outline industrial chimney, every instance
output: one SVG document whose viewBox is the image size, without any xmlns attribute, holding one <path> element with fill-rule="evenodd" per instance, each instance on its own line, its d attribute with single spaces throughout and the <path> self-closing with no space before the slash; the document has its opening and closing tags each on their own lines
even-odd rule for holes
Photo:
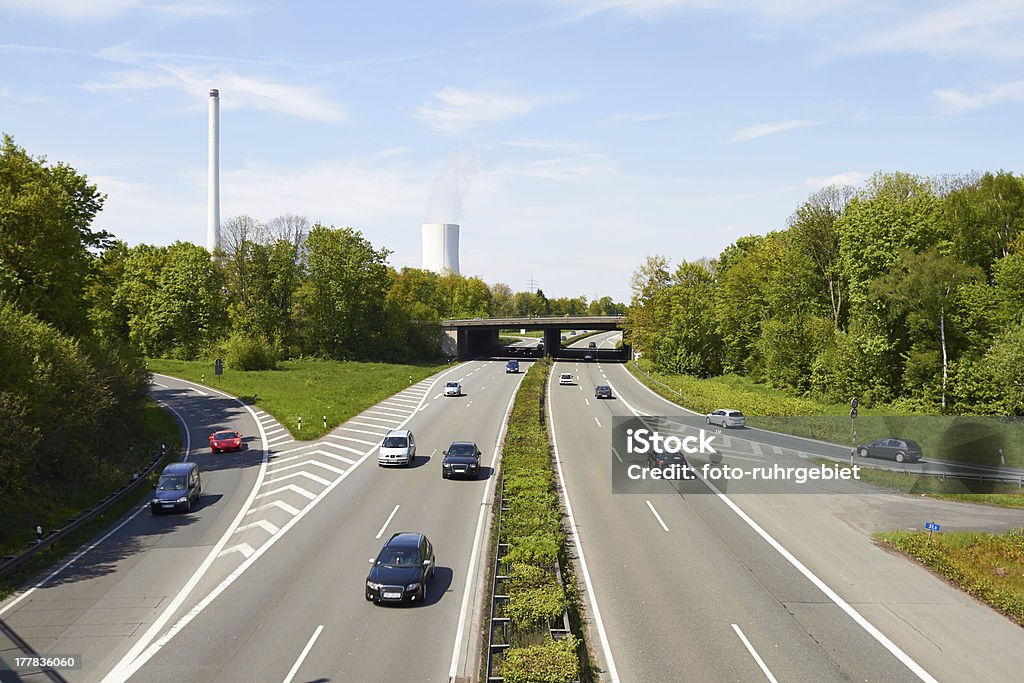
<svg viewBox="0 0 1024 683">
<path fill-rule="evenodd" d="M 460 274 L 459 259 L 459 234 L 460 228 L 459 224 L 441 223 L 427 223 L 422 225 L 422 248 L 423 254 L 422 269 L 439 273 L 450 272 Z"/>
<path fill-rule="evenodd" d="M 211 253 L 220 245 L 220 215 L 219 192 L 219 91 L 212 88 L 209 92 L 208 150 L 208 209 L 207 248 Z"/>
</svg>

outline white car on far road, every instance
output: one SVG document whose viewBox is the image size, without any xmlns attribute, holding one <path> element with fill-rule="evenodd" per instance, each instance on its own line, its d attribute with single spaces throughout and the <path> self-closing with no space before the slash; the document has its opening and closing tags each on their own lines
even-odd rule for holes
<svg viewBox="0 0 1024 683">
<path fill-rule="evenodd" d="M 574 380 L 571 373 L 561 373 L 559 379 L 559 385 L 570 385 L 574 384 Z"/>
<path fill-rule="evenodd" d="M 741 428 L 745 427 L 745 417 L 741 411 L 730 409 L 719 409 L 707 415 L 707 423 L 710 425 L 717 425 L 726 428 L 734 427 Z"/>
<path fill-rule="evenodd" d="M 461 384 L 456 381 L 450 381 L 445 384 L 443 394 L 444 392 L 444 396 L 461 396 L 462 394 Z"/>
</svg>

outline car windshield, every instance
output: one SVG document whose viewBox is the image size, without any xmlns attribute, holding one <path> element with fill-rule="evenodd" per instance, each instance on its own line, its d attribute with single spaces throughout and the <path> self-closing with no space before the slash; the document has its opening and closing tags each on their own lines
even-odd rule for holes
<svg viewBox="0 0 1024 683">
<path fill-rule="evenodd" d="M 215 439 L 221 440 L 226 439 L 231 439 L 235 438 L 239 435 L 234 432 L 221 432 L 216 434 L 215 435 Z"/>
<path fill-rule="evenodd" d="M 571 375 L 567 373 L 563 373 L 561 376 L 561 379 L 571 379 Z"/>
<path fill-rule="evenodd" d="M 383 443 L 383 447 L 388 448 L 403 448 L 408 445 L 408 441 L 406 437 L 396 436 L 389 436 L 384 439 Z"/>
<path fill-rule="evenodd" d="M 467 444 L 452 444 L 448 451 L 448 455 L 461 456 L 471 456 L 475 454 L 475 446 L 472 444 Z"/>
<path fill-rule="evenodd" d="M 450 388 L 454 388 L 459 386 L 457 382 L 448 382 L 447 384 L 446 382 L 446 387 Z"/>
<path fill-rule="evenodd" d="M 384 548 L 378 559 L 377 564 L 396 567 L 414 567 L 419 565 L 417 552 L 413 549 L 394 548 Z"/>
<path fill-rule="evenodd" d="M 157 488 L 162 491 L 185 490 L 186 476 L 178 476 L 166 475 L 160 477 Z"/>
</svg>

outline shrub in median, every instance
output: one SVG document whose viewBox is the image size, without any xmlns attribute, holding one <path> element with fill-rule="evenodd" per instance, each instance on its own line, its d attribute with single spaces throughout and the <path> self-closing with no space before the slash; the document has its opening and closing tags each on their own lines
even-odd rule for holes
<svg viewBox="0 0 1024 683">
<path fill-rule="evenodd" d="M 499 673 L 507 683 L 562 683 L 578 680 L 580 673 L 580 665 L 576 652 L 580 642 L 573 636 L 560 639 L 549 639 L 543 644 L 511 649 L 506 653 L 499 668 Z"/>
</svg>

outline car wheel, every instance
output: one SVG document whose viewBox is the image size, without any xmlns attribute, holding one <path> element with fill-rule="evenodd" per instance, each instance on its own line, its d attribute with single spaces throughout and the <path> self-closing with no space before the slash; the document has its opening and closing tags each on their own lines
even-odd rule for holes
<svg viewBox="0 0 1024 683">
<path fill-rule="evenodd" d="M 191 499 L 187 499 L 185 506 L 185 513 L 187 514 L 191 512 L 192 508 L 192 503 Z"/>
<path fill-rule="evenodd" d="M 905 461 L 906 457 L 904 453 L 902 452 L 897 452 L 895 455 L 895 461 L 898 463 L 902 463 Z"/>
<path fill-rule="evenodd" d="M 860 448 L 862 449 L 858 449 L 858 453 L 859 457 L 864 458 L 868 457 L 868 450 L 864 448 Z"/>
</svg>

